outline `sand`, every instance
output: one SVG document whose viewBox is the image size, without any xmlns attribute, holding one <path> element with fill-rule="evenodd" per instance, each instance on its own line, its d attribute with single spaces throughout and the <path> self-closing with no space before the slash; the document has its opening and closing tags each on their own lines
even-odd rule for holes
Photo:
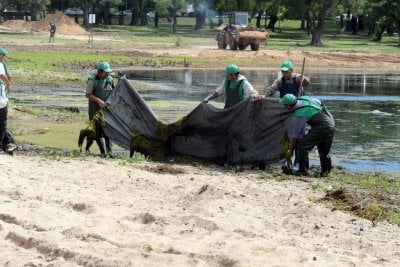
<svg viewBox="0 0 400 267">
<path fill-rule="evenodd" d="M 323 197 L 323 193 L 314 189 L 311 183 L 301 181 L 293 177 L 288 180 L 272 179 L 269 174 L 261 180 L 258 171 L 248 170 L 236 174 L 227 168 L 212 166 L 194 166 L 153 162 L 129 163 L 119 160 L 103 160 L 98 157 L 49 159 L 33 156 L 0 154 L 1 184 L 0 199 L 0 264 L 7 266 L 76 266 L 80 265 L 89 266 L 400 266 L 400 227 L 382 221 L 376 225 L 371 222 L 311 201 Z"/>
<path fill-rule="evenodd" d="M 6 21 L 1 24 L 2 27 L 10 29 L 14 31 L 29 32 L 44 32 L 49 33 L 50 28 L 49 23 L 54 22 L 57 27 L 56 34 L 79 35 L 87 34 L 87 31 L 75 22 L 73 18 L 70 17 L 59 11 L 53 14 L 49 14 L 44 18 L 38 21 L 11 20 Z"/>
</svg>

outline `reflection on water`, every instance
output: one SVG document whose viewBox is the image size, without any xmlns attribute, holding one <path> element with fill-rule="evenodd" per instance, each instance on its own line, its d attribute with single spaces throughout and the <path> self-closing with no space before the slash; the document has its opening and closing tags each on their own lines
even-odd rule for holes
<svg viewBox="0 0 400 267">
<path fill-rule="evenodd" d="M 308 94 L 323 100 L 329 108 L 335 118 L 337 130 L 332 151 L 332 157 L 337 164 L 350 169 L 360 171 L 387 171 L 400 172 L 400 147 L 399 142 L 400 120 L 400 75 L 375 75 L 359 73 L 361 74 L 309 74 L 312 83 L 306 90 Z M 218 87 L 222 80 L 221 76 L 222 70 L 136 70 L 125 72 L 129 80 L 140 81 L 136 87 L 148 104 L 168 101 L 168 107 L 153 107 L 160 119 L 167 119 L 169 112 L 164 112 L 167 108 L 178 118 L 184 115 L 200 103 L 203 98 Z M 54 104 L 59 103 L 60 98 L 64 99 L 63 105 L 72 106 L 78 105 L 81 109 L 86 109 L 87 101 L 84 96 L 83 89 L 76 89 L 67 91 L 48 92 L 54 95 Z M 271 84 L 277 76 L 277 72 L 265 71 L 246 71 L 244 74 L 252 84 L 262 94 L 266 84 Z M 14 89 L 16 100 L 34 102 L 40 105 L 41 101 L 37 94 L 30 92 L 24 95 L 24 89 Z M 182 108 L 180 102 L 189 102 L 189 108 Z M 212 101 L 221 103 L 224 99 L 220 98 Z M 49 98 L 46 103 L 53 102 Z M 157 109 L 164 111 L 157 113 Z"/>
</svg>

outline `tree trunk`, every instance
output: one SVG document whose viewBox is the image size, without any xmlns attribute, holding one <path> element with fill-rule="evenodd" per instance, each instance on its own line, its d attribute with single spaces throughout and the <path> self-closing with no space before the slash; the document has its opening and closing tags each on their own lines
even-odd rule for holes
<svg viewBox="0 0 400 267">
<path fill-rule="evenodd" d="M 106 2 L 104 10 L 104 24 L 106 25 L 110 25 L 112 24 L 111 20 L 110 3 L 108 2 Z"/>
<path fill-rule="evenodd" d="M 200 13 L 196 12 L 195 15 L 195 25 L 194 29 L 197 30 L 199 30 L 201 27 L 202 26 L 201 23 Z"/>
<path fill-rule="evenodd" d="M 362 14 L 363 15 L 359 15 L 358 18 L 358 30 L 360 31 L 364 31 L 364 15 Z"/>
<path fill-rule="evenodd" d="M 320 8 L 318 14 L 317 22 L 317 26 L 315 26 L 315 22 L 312 21 L 313 17 L 313 14 L 311 10 L 311 6 L 308 6 L 308 22 L 310 30 L 312 37 L 310 45 L 322 45 L 321 36 L 324 29 L 325 19 L 326 14 L 328 10 L 332 7 L 334 0 L 326 0 L 322 6 Z"/>
<path fill-rule="evenodd" d="M 262 12 L 263 14 L 262 10 L 259 10 L 258 13 L 256 21 L 256 26 L 257 28 L 261 28 L 261 22 Z"/>
<path fill-rule="evenodd" d="M 218 24 L 219 26 L 223 24 L 223 18 L 222 15 L 223 17 L 222 11 L 219 11 Z"/>
<path fill-rule="evenodd" d="M 139 12 L 136 8 L 132 10 L 132 15 L 131 26 L 138 26 L 139 24 L 140 18 L 140 14 Z"/>
<path fill-rule="evenodd" d="M 131 21 L 130 22 L 130 26 L 134 26 L 135 24 L 135 20 L 136 22 L 135 18 L 136 14 L 135 16 L 135 9 L 133 9 L 132 12 Z"/>
<path fill-rule="evenodd" d="M 272 15 L 271 13 L 269 22 L 267 28 L 268 29 L 272 29 L 270 30 L 275 31 L 275 25 L 278 20 L 277 16 L 276 15 Z"/>
<path fill-rule="evenodd" d="M 397 28 L 399 32 L 400 30 L 400 17 L 397 21 Z M 399 41 L 398 46 L 400 46 L 400 32 L 399 35 Z"/>
<path fill-rule="evenodd" d="M 124 21 L 125 21 L 124 17 L 123 10 L 120 10 L 120 12 L 118 20 L 118 24 L 120 25 L 124 25 Z"/>
<path fill-rule="evenodd" d="M 322 45 L 321 38 L 322 28 L 316 28 L 310 32 L 312 32 L 312 37 L 311 44 L 314 45 Z"/>
<path fill-rule="evenodd" d="M 159 21 L 159 17 L 158 12 L 156 12 L 154 18 L 154 25 L 157 29 Z"/>
<path fill-rule="evenodd" d="M 198 8 L 195 13 L 196 22 L 195 23 L 195 30 L 198 30 L 202 28 L 205 24 L 206 14 L 206 10 L 202 8 L 203 9 L 200 9 Z"/>
<path fill-rule="evenodd" d="M 90 28 L 89 27 L 89 12 L 88 1 L 83 1 L 82 6 L 81 5 L 83 12 L 83 24 L 86 29 Z"/>
<path fill-rule="evenodd" d="M 175 34 L 177 33 L 177 18 L 175 14 L 172 18 L 173 22 L 172 27 L 172 33 Z"/>
<path fill-rule="evenodd" d="M 303 30 L 307 29 L 306 28 L 306 21 L 303 17 L 301 20 L 301 22 L 300 29 Z"/>
<path fill-rule="evenodd" d="M 31 15 L 31 21 L 37 21 L 37 6 L 36 4 L 32 4 L 31 7 L 31 13 L 30 11 Z"/>
</svg>

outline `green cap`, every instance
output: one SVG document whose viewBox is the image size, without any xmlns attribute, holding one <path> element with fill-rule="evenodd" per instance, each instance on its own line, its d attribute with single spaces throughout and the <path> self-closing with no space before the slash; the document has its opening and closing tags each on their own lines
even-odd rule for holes
<svg viewBox="0 0 400 267">
<path fill-rule="evenodd" d="M 284 105 L 294 105 L 296 103 L 297 97 L 292 94 L 286 94 L 279 100 L 279 104 Z"/>
<path fill-rule="evenodd" d="M 0 53 L 1 55 L 5 55 L 8 54 L 8 51 L 3 48 L 0 48 Z"/>
<path fill-rule="evenodd" d="M 97 68 L 99 69 L 97 70 L 102 70 L 109 73 L 113 71 L 112 70 L 110 67 L 109 63 L 104 61 L 105 62 L 100 62 Z"/>
<path fill-rule="evenodd" d="M 281 64 L 281 71 L 288 71 L 289 69 L 293 69 L 293 63 L 289 60 L 285 61 Z"/>
<path fill-rule="evenodd" d="M 239 72 L 239 68 L 238 66 L 234 64 L 229 64 L 231 65 L 228 65 L 222 75 L 223 77 L 227 77 L 226 76 L 231 74 L 235 74 Z"/>
</svg>

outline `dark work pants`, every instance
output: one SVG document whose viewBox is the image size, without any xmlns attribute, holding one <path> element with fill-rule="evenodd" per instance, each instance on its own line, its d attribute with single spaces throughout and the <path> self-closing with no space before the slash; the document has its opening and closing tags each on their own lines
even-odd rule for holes
<svg viewBox="0 0 400 267">
<path fill-rule="evenodd" d="M 7 129 L 7 121 L 8 111 L 7 106 L 5 107 L 0 109 L 0 143 L 3 144 L 3 140 Z"/>
<path fill-rule="evenodd" d="M 97 135 L 95 140 L 98 146 L 99 146 L 100 152 L 101 154 L 105 154 L 105 152 L 108 154 L 112 153 L 112 143 L 110 139 L 104 134 L 104 130 L 101 128 L 100 128 L 95 131 L 97 131 Z M 104 138 L 105 146 L 106 152 L 105 150 L 104 152 L 104 146 L 102 142 L 101 138 Z"/>
<path fill-rule="evenodd" d="M 7 128 L 7 122 L 8 110 L 7 106 L 1 109 L 0 110 L 0 149 L 4 151 L 6 151 L 6 145 L 7 145 L 11 143 L 17 144 L 16 143 L 12 134 Z"/>
<path fill-rule="evenodd" d="M 100 150 L 101 155 L 102 154 L 106 154 L 104 153 L 107 152 L 107 154 L 112 153 L 112 143 L 108 136 L 105 135 L 103 128 L 100 127 L 96 129 L 96 136 L 95 140 Z M 89 120 L 92 120 L 96 112 L 100 110 L 100 108 L 94 109 L 89 106 Z M 104 149 L 104 145 L 101 139 L 104 138 L 105 146 L 105 151 Z"/>
<path fill-rule="evenodd" d="M 332 167 L 331 160 L 329 154 L 331 148 L 334 135 L 335 126 L 333 116 L 324 108 L 321 112 L 313 116 L 308 122 L 311 126 L 311 128 L 307 134 L 301 139 L 298 147 L 299 153 L 299 171 L 307 173 L 309 168 L 309 159 L 308 152 L 316 146 L 319 154 L 321 166 L 321 174 L 326 174 L 330 172 Z"/>
</svg>

